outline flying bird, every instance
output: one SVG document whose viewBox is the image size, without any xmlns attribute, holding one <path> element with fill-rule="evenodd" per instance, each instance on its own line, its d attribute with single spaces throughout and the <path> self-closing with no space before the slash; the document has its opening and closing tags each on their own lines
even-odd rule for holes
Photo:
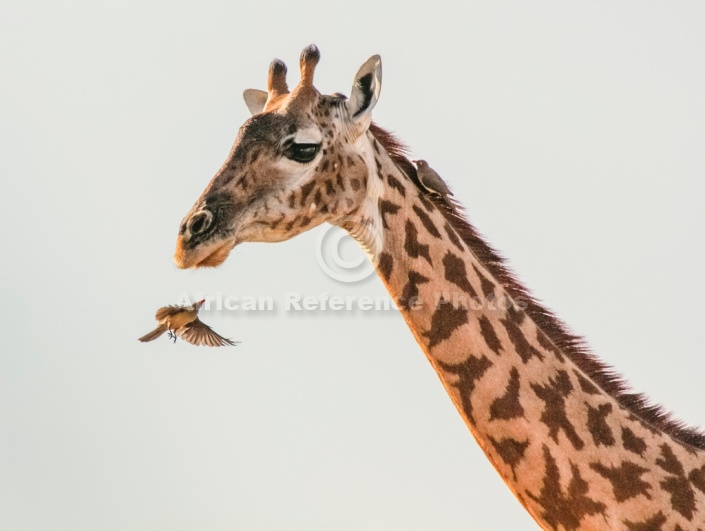
<svg viewBox="0 0 705 531">
<path fill-rule="evenodd" d="M 235 346 L 236 343 L 219 335 L 208 326 L 198 319 L 198 313 L 205 300 L 204 299 L 189 306 L 165 306 L 156 311 L 155 319 L 159 322 L 159 326 L 151 332 L 140 338 L 140 342 L 148 342 L 156 339 L 166 332 L 170 333 L 168 337 L 176 342 L 177 336 L 194 345 L 219 346 Z"/>
<path fill-rule="evenodd" d="M 453 195 L 446 184 L 436 171 L 431 168 L 425 160 L 412 160 L 417 166 L 417 171 L 418 179 L 422 186 L 430 193 L 442 196 L 444 200 L 451 203 L 448 198 Z"/>
</svg>

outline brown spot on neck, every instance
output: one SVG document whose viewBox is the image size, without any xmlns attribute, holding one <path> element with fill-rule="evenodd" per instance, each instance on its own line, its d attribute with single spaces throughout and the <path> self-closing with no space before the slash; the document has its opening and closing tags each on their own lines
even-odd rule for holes
<svg viewBox="0 0 705 531">
<path fill-rule="evenodd" d="M 705 493 L 705 464 L 699 468 L 692 470 L 688 477 L 693 485 L 699 490 Z"/>
<path fill-rule="evenodd" d="M 401 300 L 397 301 L 400 308 L 413 310 L 419 301 L 419 290 L 418 286 L 421 284 L 428 283 L 431 279 L 411 269 L 408 274 L 408 280 L 402 291 Z"/>
<path fill-rule="evenodd" d="M 622 427 L 622 439 L 623 447 L 627 450 L 640 456 L 643 456 L 644 451 L 647 449 L 647 445 L 643 439 L 635 434 L 632 430 L 627 427 Z"/>
<path fill-rule="evenodd" d="M 627 520 L 624 521 L 627 531 L 662 531 L 667 519 L 660 510 L 659 512 L 640 522 L 634 522 Z"/>
<path fill-rule="evenodd" d="M 472 266 L 481 284 L 481 288 L 484 295 L 488 300 L 494 300 L 495 296 L 494 290 L 495 288 L 495 284 L 485 277 L 475 265 Z"/>
<path fill-rule="evenodd" d="M 542 361 L 544 360 L 544 355 L 542 354 L 534 347 L 528 341 L 521 330 L 513 319 L 509 317 L 499 320 L 504 326 L 508 336 L 513 345 L 516 352 L 525 364 L 535 357 Z"/>
<path fill-rule="evenodd" d="M 444 229 L 449 239 L 453 245 L 461 251 L 465 250 L 463 246 L 460 239 L 454 229 L 446 222 L 444 225 Z"/>
<path fill-rule="evenodd" d="M 379 199 L 379 209 L 384 229 L 389 229 L 386 217 L 388 215 L 396 215 L 399 211 L 401 207 L 398 205 L 383 199 Z"/>
<path fill-rule="evenodd" d="M 435 226 L 429 216 L 420 208 L 416 205 L 413 205 L 412 209 L 416 213 L 424 227 L 429 233 L 429 234 L 438 239 L 441 239 L 441 234 Z"/>
<path fill-rule="evenodd" d="M 578 381 L 580 387 L 582 391 L 590 395 L 596 395 L 600 394 L 600 390 L 591 382 L 586 378 L 576 369 L 574 372 Z"/>
<path fill-rule="evenodd" d="M 670 494 L 673 509 L 683 515 L 686 519 L 691 520 L 696 509 L 695 494 L 690 481 L 686 476 L 683 464 L 678 459 L 670 445 L 664 443 L 661 447 L 661 458 L 656 460 L 656 464 L 671 475 L 670 475 L 660 482 L 660 487 Z"/>
<path fill-rule="evenodd" d="M 383 252 L 380 255 L 377 266 L 380 273 L 383 279 L 388 282 L 392 272 L 393 266 L 393 257 L 389 253 Z"/>
<path fill-rule="evenodd" d="M 490 420 L 508 420 L 523 417 L 524 411 L 519 399 L 520 382 L 519 373 L 516 367 L 513 367 L 510 372 L 510 378 L 505 391 L 504 395 L 494 400 L 490 407 Z"/>
<path fill-rule="evenodd" d="M 502 346 L 500 341 L 493 326 L 489 320 L 485 315 L 482 315 L 479 320 L 480 330 L 484 340 L 490 349 L 498 355 L 501 355 Z"/>
<path fill-rule="evenodd" d="M 500 457 L 511 469 L 515 480 L 516 480 L 516 468 L 523 458 L 526 450 L 529 445 L 529 440 L 521 441 L 509 437 L 503 438 L 499 441 L 490 436 L 489 437 L 489 441 L 497 452 Z"/>
<path fill-rule="evenodd" d="M 547 385 L 531 384 L 531 387 L 539 398 L 544 401 L 545 407 L 540 419 L 549 428 L 549 436 L 558 444 L 558 433 L 562 430 L 575 449 L 579 450 L 584 447 L 584 443 L 577 433 L 568 418 L 565 408 L 565 398 L 573 391 L 573 387 L 570 381 L 568 373 L 564 371 L 558 371 L 556 378 L 550 378 Z"/>
<path fill-rule="evenodd" d="M 391 188 L 397 191 L 402 197 L 406 197 L 406 191 L 404 187 L 400 181 L 390 173 L 387 176 L 387 180 Z"/>
<path fill-rule="evenodd" d="M 429 340 L 428 347 L 430 349 L 447 339 L 459 328 L 468 322 L 468 314 L 467 309 L 460 307 L 455 307 L 451 301 L 441 298 L 432 317 L 430 329 L 422 334 Z"/>
<path fill-rule="evenodd" d="M 491 361 L 484 356 L 476 357 L 470 354 L 466 360 L 458 364 L 453 364 L 442 362 L 437 360 L 436 362 L 441 369 L 458 377 L 456 382 L 452 384 L 458 391 L 461 401 L 461 405 L 466 416 L 469 421 L 474 424 L 473 408 L 471 398 L 477 382 L 481 379 L 489 368 L 493 365 Z"/>
<path fill-rule="evenodd" d="M 443 263 L 445 275 L 445 279 L 451 282 L 460 288 L 474 299 L 478 299 L 477 293 L 469 282 L 465 265 L 465 262 L 459 257 L 448 251 L 443 258 Z"/>
<path fill-rule="evenodd" d="M 620 503 L 626 500 L 642 495 L 651 500 L 649 492 L 651 485 L 645 481 L 640 477 L 649 470 L 634 463 L 629 461 L 623 461 L 619 467 L 606 466 L 601 463 L 591 463 L 590 467 L 611 483 L 615 500 Z"/>
<path fill-rule="evenodd" d="M 548 447 L 544 444 L 545 473 L 542 487 L 538 496 L 527 491 L 527 496 L 532 499 L 542 508 L 541 515 L 545 522 L 554 529 L 576 530 L 580 528 L 582 519 L 587 516 L 604 513 L 607 507 L 604 503 L 596 501 L 588 497 L 589 485 L 582 477 L 577 466 L 571 464 L 571 477 L 566 490 L 563 491 L 559 468 Z"/>
<path fill-rule="evenodd" d="M 684 476 L 685 472 L 683 466 L 677 458 L 669 444 L 663 444 L 661 447 L 661 455 L 662 457 L 656 460 L 656 464 L 667 472 L 680 476 Z"/>
<path fill-rule="evenodd" d="M 429 245 L 420 243 L 418 239 L 418 232 L 414 224 L 408 219 L 405 224 L 405 238 L 404 249 L 411 258 L 415 258 L 423 257 L 427 261 L 429 265 L 433 265 L 430 255 Z"/>
<path fill-rule="evenodd" d="M 695 494 L 689 482 L 686 478 L 677 476 L 670 476 L 660 482 L 661 488 L 670 494 L 672 508 L 683 516 L 688 520 L 692 520 L 694 514 L 697 509 L 695 498 Z"/>
<path fill-rule="evenodd" d="M 607 416 L 612 412 L 613 407 L 611 403 L 602 404 L 595 408 L 588 404 L 588 420 L 587 424 L 588 430 L 591 434 L 594 442 L 596 446 L 612 446 L 616 443 L 612 431 L 606 421 Z"/>
</svg>

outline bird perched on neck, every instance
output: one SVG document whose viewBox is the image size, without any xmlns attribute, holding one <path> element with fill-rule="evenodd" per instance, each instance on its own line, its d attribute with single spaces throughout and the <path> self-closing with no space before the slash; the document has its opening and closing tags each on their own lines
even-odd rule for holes
<svg viewBox="0 0 705 531">
<path fill-rule="evenodd" d="M 420 159 L 418 160 L 413 160 L 417 167 L 417 173 L 419 182 L 428 193 L 441 196 L 445 200 L 450 203 L 449 197 L 454 195 L 443 180 L 436 171 L 431 168 L 425 160 Z"/>
<path fill-rule="evenodd" d="M 205 300 L 204 299 L 189 306 L 167 306 L 156 311 L 155 319 L 160 323 L 155 330 L 138 339 L 143 342 L 153 341 L 168 331 L 170 339 L 176 340 L 177 336 L 194 345 L 219 346 L 234 346 L 236 343 L 219 335 L 198 318 L 198 313 Z"/>
</svg>

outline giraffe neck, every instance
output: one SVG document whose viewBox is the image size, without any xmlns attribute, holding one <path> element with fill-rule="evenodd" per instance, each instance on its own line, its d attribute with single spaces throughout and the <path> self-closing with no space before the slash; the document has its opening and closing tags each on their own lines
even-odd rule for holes
<svg viewBox="0 0 705 531">
<path fill-rule="evenodd" d="M 655 427 L 612 390 L 579 365 L 525 309 L 528 302 L 510 294 L 459 233 L 439 202 L 428 200 L 372 138 L 375 149 L 375 178 L 382 184 L 371 199 L 377 203 L 381 246 L 374 257 L 379 274 L 400 309 L 409 327 L 482 450 L 521 503 L 540 525 L 548 529 L 682 529 L 705 528 L 705 452 Z"/>
</svg>

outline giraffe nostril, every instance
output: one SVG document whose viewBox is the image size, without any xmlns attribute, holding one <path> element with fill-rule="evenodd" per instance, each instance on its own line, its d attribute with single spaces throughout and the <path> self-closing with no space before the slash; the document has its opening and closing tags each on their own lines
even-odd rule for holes
<svg viewBox="0 0 705 531">
<path fill-rule="evenodd" d="M 189 221 L 188 226 L 189 230 L 192 235 L 196 235 L 200 234 L 204 232 L 210 227 L 212 220 L 212 216 L 210 213 L 202 211 L 193 216 Z"/>
</svg>

